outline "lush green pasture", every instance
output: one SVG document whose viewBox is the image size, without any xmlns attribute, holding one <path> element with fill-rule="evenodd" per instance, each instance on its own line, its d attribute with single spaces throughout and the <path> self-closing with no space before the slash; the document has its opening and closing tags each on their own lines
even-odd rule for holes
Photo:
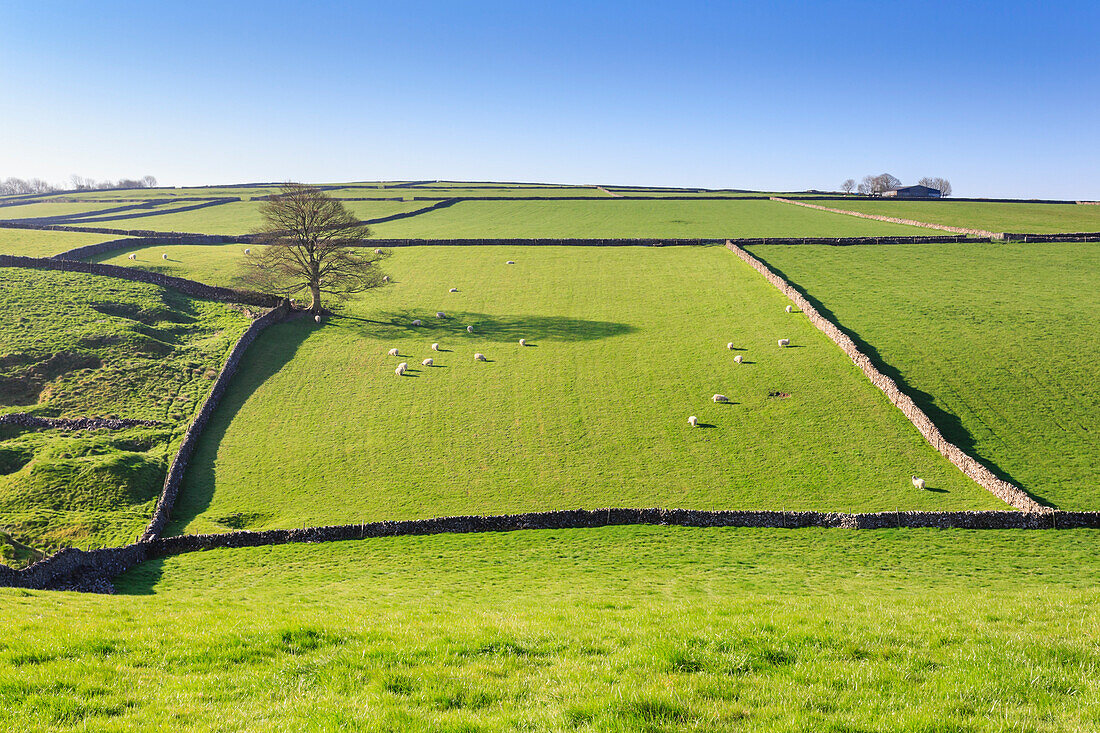
<svg viewBox="0 0 1100 733">
<path fill-rule="evenodd" d="M 951 440 L 971 451 L 1039 498 L 1066 509 L 1100 509 L 1100 370 L 1100 246 L 1093 244 L 988 244 L 845 247 L 754 247 L 750 249 L 822 303 L 849 330 L 873 346 L 879 359 L 894 369 Z"/>
<path fill-rule="evenodd" d="M 113 239 L 123 238 L 113 235 L 80 233 L 44 230 L 13 229 L 0 227 L 0 253 L 33 257 L 49 257 L 74 248 Z"/>
<path fill-rule="evenodd" d="M 226 398 L 201 439 L 176 509 L 177 530 L 216 531 L 235 526 L 282 527 L 441 515 L 605 506 L 843 509 L 1005 507 L 939 456 L 842 354 L 800 315 L 784 313 L 785 299 L 724 248 L 420 247 L 397 250 L 387 265 L 395 284 L 361 299 L 320 326 L 306 319 L 272 327 L 251 347 Z M 936 491 L 916 492 L 909 483 L 911 473 L 924 475 Z M 404 378 L 393 373 L 400 360 L 414 369 Z M 714 404 L 714 393 L 726 394 L 734 404 Z M 779 349 L 778 337 L 790 337 L 795 348 Z M 691 414 L 708 427 L 692 429 L 686 421 Z M 475 351 L 487 355 L 486 364 L 473 361 Z"/>
<path fill-rule="evenodd" d="M 91 258 L 88 260 L 126 267 L 133 267 L 196 280 L 210 284 L 232 287 L 242 285 L 235 280 L 239 274 L 239 268 L 244 259 L 244 249 L 250 245 L 233 243 L 221 245 L 179 245 L 140 247 L 118 250 Z M 136 255 L 135 261 L 127 259 L 130 254 Z M 167 261 L 163 257 L 164 253 L 168 255 Z"/>
<path fill-rule="evenodd" d="M 478 187 L 432 185 L 421 187 L 380 188 L 372 187 L 358 187 L 328 191 L 329 195 L 339 198 L 356 197 L 388 197 L 401 196 L 424 197 L 458 197 L 489 198 L 519 196 L 558 197 L 576 197 L 607 198 L 607 194 L 593 187 Z"/>
<path fill-rule="evenodd" d="M 146 564 L 122 577 L 115 597 L 0 589 L 0 718 L 9 730 L 98 730 L 261 731 L 312 730 L 567 731 L 1086 731 L 1100 728 L 1100 576 L 1094 531 L 1038 532 L 724 530 L 644 527 L 408 538 L 198 553 Z"/>
<path fill-rule="evenodd" d="M 117 431 L 80 431 L 0 429 L 0 528 L 33 547 L 51 549 L 62 545 L 91 546 L 130 542 L 145 521 L 160 490 L 172 446 L 208 391 L 229 349 L 249 321 L 244 315 L 224 305 L 195 300 L 154 286 L 80 274 L 0 268 L 0 402 L 0 413 L 23 412 L 52 417 L 120 417 L 160 421 L 161 425 Z M 0 551 L 4 560 L 19 559 Z"/>
<path fill-rule="evenodd" d="M 826 206 L 865 213 L 909 219 L 930 223 L 1000 232 L 1044 233 L 1100 231 L 1100 206 L 1095 205 L 980 202 L 941 200 L 927 201 L 856 200 L 822 202 Z"/>
<path fill-rule="evenodd" d="M 89 202 L 48 202 L 46 203 L 33 203 L 0 207 L 0 220 L 8 220 L 63 216 L 78 213 L 86 213 L 93 214 L 101 210 L 118 207 L 125 204 Z"/>
<path fill-rule="evenodd" d="M 380 224 L 375 229 L 378 237 L 407 238 L 614 238 L 657 237 L 682 238 L 848 236 L 928 233 L 917 228 L 867 220 L 766 201 L 641 201 L 615 199 L 599 201 L 469 201 L 409 219 Z"/>
</svg>

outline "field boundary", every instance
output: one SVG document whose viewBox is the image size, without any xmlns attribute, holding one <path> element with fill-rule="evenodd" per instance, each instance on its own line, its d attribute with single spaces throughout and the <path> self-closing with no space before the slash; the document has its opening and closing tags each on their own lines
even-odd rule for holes
<svg viewBox="0 0 1100 733">
<path fill-rule="evenodd" d="M 822 206 L 801 201 L 779 197 L 771 197 L 773 201 L 794 205 L 827 212 L 847 215 L 865 219 L 940 230 L 994 239 L 1001 239 L 1005 235 L 985 230 L 955 227 L 946 225 L 942 225 L 901 218 L 870 214 Z"/>
<path fill-rule="evenodd" d="M 595 528 L 632 525 L 679 526 L 701 528 L 732 527 L 787 529 L 822 528 L 877 530 L 907 528 L 994 530 L 1061 530 L 1100 527 L 1100 512 L 1046 511 L 1042 512 L 992 511 L 837 513 L 810 511 L 767 511 L 605 508 L 592 510 L 578 509 L 489 516 L 465 516 L 260 531 L 244 531 L 150 539 L 125 546 L 92 550 L 66 549 L 17 571 L 0 565 L 0 587 L 111 592 L 111 578 L 147 560 L 199 551 L 303 543 L 315 543 L 401 536 Z"/>
<path fill-rule="evenodd" d="M 917 429 L 930 445 L 975 482 L 998 498 L 1024 512 L 1051 513 L 1052 509 L 1042 506 L 1020 488 L 995 476 L 987 467 L 946 439 L 931 419 L 916 404 L 911 397 L 900 389 L 895 381 L 878 370 L 869 357 L 862 353 L 851 338 L 834 323 L 820 314 L 803 295 L 761 261 L 737 245 L 730 243 L 726 246 L 737 256 L 762 275 L 801 310 L 809 321 L 837 345 L 889 399 Z"/>
</svg>

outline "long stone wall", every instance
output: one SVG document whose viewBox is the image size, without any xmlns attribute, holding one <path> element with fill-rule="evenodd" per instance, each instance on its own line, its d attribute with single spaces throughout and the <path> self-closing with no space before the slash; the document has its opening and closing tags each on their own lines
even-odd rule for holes
<svg viewBox="0 0 1100 733">
<path fill-rule="evenodd" d="M 26 413 L 8 413 L 0 416 L 0 425 L 9 425 L 32 429 L 88 430 L 99 429 L 119 430 L 134 427 L 164 426 L 163 422 L 152 420 L 116 418 L 89 417 L 73 418 L 55 418 L 34 416 Z"/>
<path fill-rule="evenodd" d="M 1080 232 L 1074 233 L 1035 234 L 1027 233 L 1004 233 L 1003 237 L 1006 241 L 1039 243 L 1046 242 L 1100 242 L 1100 232 Z"/>
<path fill-rule="evenodd" d="M 492 516 L 464 516 L 264 531 L 242 531 L 218 534 L 184 535 L 144 541 L 122 547 L 88 551 L 64 550 L 19 571 L 0 565 L 0 586 L 111 592 L 110 579 L 147 559 L 215 549 L 262 546 L 295 543 L 314 543 L 400 536 L 552 529 L 594 528 L 628 525 L 651 525 L 697 527 L 744 527 L 794 529 L 813 527 L 866 530 L 904 528 L 995 530 L 1100 528 L 1100 512 L 1045 511 L 1041 512 L 997 511 L 838 513 L 807 511 L 724 511 L 648 508 L 609 508 L 605 509 L 552 511 Z"/>
<path fill-rule="evenodd" d="M 1007 503 L 1025 512 L 1048 512 L 1053 511 L 1040 505 L 1020 488 L 995 476 L 988 468 L 945 439 L 934 423 L 893 380 L 880 372 L 872 362 L 838 326 L 822 316 L 803 296 L 786 281 L 771 271 L 766 265 L 738 246 L 730 243 L 727 248 L 760 273 L 802 311 L 810 322 L 841 348 L 863 372 L 912 423 L 929 443 L 964 473 L 993 494 Z"/>
<path fill-rule="evenodd" d="M 199 282 L 140 269 L 106 264 L 54 258 L 35 258 L 0 254 L 0 267 L 18 267 L 83 273 L 116 278 L 156 285 L 182 292 L 193 297 L 223 302 L 239 303 L 269 308 L 277 307 L 283 300 L 277 296 L 214 286 Z"/>
<path fill-rule="evenodd" d="M 460 239 L 369 239 L 363 246 L 376 247 L 441 246 L 586 246 L 594 247 L 627 246 L 707 246 L 720 245 L 731 241 L 741 245 L 778 244 L 788 245 L 821 244 L 839 246 L 897 244 L 952 243 L 971 241 L 968 237 L 960 235 L 942 235 L 938 236 L 886 236 L 829 238 L 823 237 L 790 238 L 772 237 L 744 238 L 658 238 L 605 239 L 587 238 L 502 238 L 494 239 L 482 238 Z"/>
<path fill-rule="evenodd" d="M 218 243 L 244 243 L 251 242 L 253 238 L 249 235 L 211 235 L 183 232 L 167 232 L 151 230 L 132 230 L 113 228 L 65 225 L 59 224 L 43 224 L 15 221 L 0 221 L 0 228 L 20 229 L 82 233 L 92 233 L 134 237 L 145 237 L 163 240 L 178 238 L 196 241 L 176 242 L 189 244 Z M 203 243 L 203 239 L 209 240 Z"/>
<path fill-rule="evenodd" d="M 216 246 L 231 243 L 250 243 L 250 238 L 213 235 L 174 234 L 170 235 L 144 236 L 115 239 L 74 248 L 53 256 L 53 259 L 82 260 L 116 251 L 144 247 L 182 245 Z"/>
<path fill-rule="evenodd" d="M 247 348 L 263 330 L 272 324 L 284 319 L 291 311 L 290 303 L 284 299 L 278 306 L 254 321 L 234 345 L 206 399 L 185 434 L 169 468 L 163 488 L 152 516 L 140 540 L 144 541 L 159 537 L 167 524 L 186 470 L 194 451 L 195 445 L 232 379 Z"/>
<path fill-rule="evenodd" d="M 922 222 L 914 220 L 883 216 L 821 206 L 803 201 L 789 199 L 778 197 L 772 197 L 771 200 L 827 212 L 847 215 L 867 219 L 911 226 L 927 228 L 983 237 L 1001 239 L 1002 234 L 985 230 L 964 228 Z"/>
</svg>

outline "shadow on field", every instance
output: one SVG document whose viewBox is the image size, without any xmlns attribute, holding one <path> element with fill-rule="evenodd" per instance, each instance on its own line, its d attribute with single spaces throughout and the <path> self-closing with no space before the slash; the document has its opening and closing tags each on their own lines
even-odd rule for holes
<svg viewBox="0 0 1100 733">
<path fill-rule="evenodd" d="M 635 332 L 635 328 L 629 324 L 554 316 L 531 315 L 527 316 L 500 316 L 481 313 L 458 312 L 449 314 L 445 319 L 437 319 L 433 313 L 403 310 L 379 313 L 373 318 L 344 315 L 332 318 L 334 324 L 354 329 L 365 338 L 389 339 L 415 336 L 438 339 L 459 337 L 500 342 L 509 342 L 524 338 L 530 341 L 541 340 L 570 342 L 603 339 Z M 422 325 L 414 326 L 411 321 L 422 320 Z M 473 333 L 467 332 L 467 326 L 473 326 Z"/>
<path fill-rule="evenodd" d="M 946 439 L 977 460 L 998 477 L 1018 486 L 1039 503 L 1049 507 L 1055 506 L 1025 486 L 1009 473 L 976 452 L 974 438 L 957 416 L 942 409 L 936 405 L 933 396 L 915 388 L 907 382 L 899 370 L 884 362 L 877 350 L 857 333 L 843 324 L 829 308 L 799 285 L 780 269 L 766 260 L 758 250 L 753 255 L 763 262 L 777 275 L 785 280 L 813 306 L 822 316 L 836 324 L 840 330 L 850 337 L 861 352 L 866 355 L 880 372 L 894 380 L 900 389 L 911 397 L 918 407 L 927 414 Z"/>
</svg>

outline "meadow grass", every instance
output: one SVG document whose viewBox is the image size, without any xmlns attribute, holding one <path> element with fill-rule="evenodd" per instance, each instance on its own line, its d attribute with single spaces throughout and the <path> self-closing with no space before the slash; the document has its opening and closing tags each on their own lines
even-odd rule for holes
<svg viewBox="0 0 1100 733">
<path fill-rule="evenodd" d="M 61 216 L 80 213 L 93 214 L 98 211 L 117 207 L 122 204 L 93 202 L 55 202 L 33 203 L 0 207 L 0 220 L 10 220 Z"/>
<path fill-rule="evenodd" d="M 799 314 L 785 314 L 782 295 L 728 251 L 721 246 L 668 248 L 444 247 L 399 248 L 385 264 L 395 283 L 365 296 L 319 326 L 308 319 L 272 326 L 254 344 L 200 441 L 175 511 L 176 529 L 192 533 L 238 526 L 284 527 L 457 514 L 616 506 L 856 510 L 1006 508 L 936 453 L 839 350 Z M 913 491 L 912 473 L 924 475 L 935 491 Z M 396 377 L 393 368 L 403 360 L 413 367 L 408 376 Z M 686 421 L 691 414 L 708 427 L 693 430 Z M 776 338 L 789 337 L 795 348 L 779 349 Z M 731 405 L 711 402 L 716 392 L 729 396 Z M 473 361 L 475 351 L 487 355 L 486 364 Z"/>
<path fill-rule="evenodd" d="M 1100 311 L 1100 247 L 1091 243 L 1023 244 L 974 244 L 958 245 L 894 245 L 850 248 L 819 246 L 758 246 L 749 249 L 833 312 L 840 324 L 872 347 L 876 358 L 890 367 L 951 440 L 977 456 L 1040 499 L 1064 509 L 1100 509 L 1100 443 L 1095 434 L 1100 417 L 1100 335 L 1095 314 Z"/>
<path fill-rule="evenodd" d="M 0 413 L 25 412 L 48 417 L 118 417 L 160 421 L 160 426 L 113 431 L 81 431 L 0 429 L 0 528 L 37 549 L 51 550 L 68 545 L 87 547 L 130 542 L 146 520 L 162 485 L 168 460 L 180 433 L 208 392 L 229 350 L 249 322 L 246 316 L 224 305 L 197 300 L 155 286 L 84 274 L 1 268 L 0 281 Z"/>
<path fill-rule="evenodd" d="M 1100 206 L 1069 204 L 1042 204 L 937 200 L 922 201 L 846 200 L 822 202 L 829 207 L 958 227 L 982 229 L 995 232 L 1041 233 L 1076 232 L 1100 232 Z"/>
<path fill-rule="evenodd" d="M 119 239 L 124 237 L 94 233 L 81 233 L 47 230 L 14 229 L 0 227 L 0 253 L 31 257 L 49 257 L 74 248 L 113 239 Z"/>
<path fill-rule="evenodd" d="M 244 258 L 244 249 L 251 247 L 257 249 L 255 245 L 233 243 L 218 245 L 190 245 L 140 246 L 122 249 L 87 258 L 88 261 L 141 269 L 226 287 L 243 286 L 238 280 Z M 129 259 L 130 254 L 136 255 L 134 260 Z"/>
<path fill-rule="evenodd" d="M 467 201 L 413 218 L 379 224 L 375 229 L 376 237 L 392 238 L 645 238 L 650 237 L 685 238 L 847 236 L 928 234 L 916 228 L 867 220 L 768 201 L 638 201 L 618 199 L 602 201 Z"/>
<path fill-rule="evenodd" d="M 614 527 L 610 528 L 399 538 L 195 553 L 145 564 L 118 579 L 115 597 L 0 589 L 0 720 L 11 730 L 172 730 L 567 731 L 1087 731 L 1100 727 L 1100 593 L 1095 531 L 1029 532 L 782 530 Z"/>
</svg>

